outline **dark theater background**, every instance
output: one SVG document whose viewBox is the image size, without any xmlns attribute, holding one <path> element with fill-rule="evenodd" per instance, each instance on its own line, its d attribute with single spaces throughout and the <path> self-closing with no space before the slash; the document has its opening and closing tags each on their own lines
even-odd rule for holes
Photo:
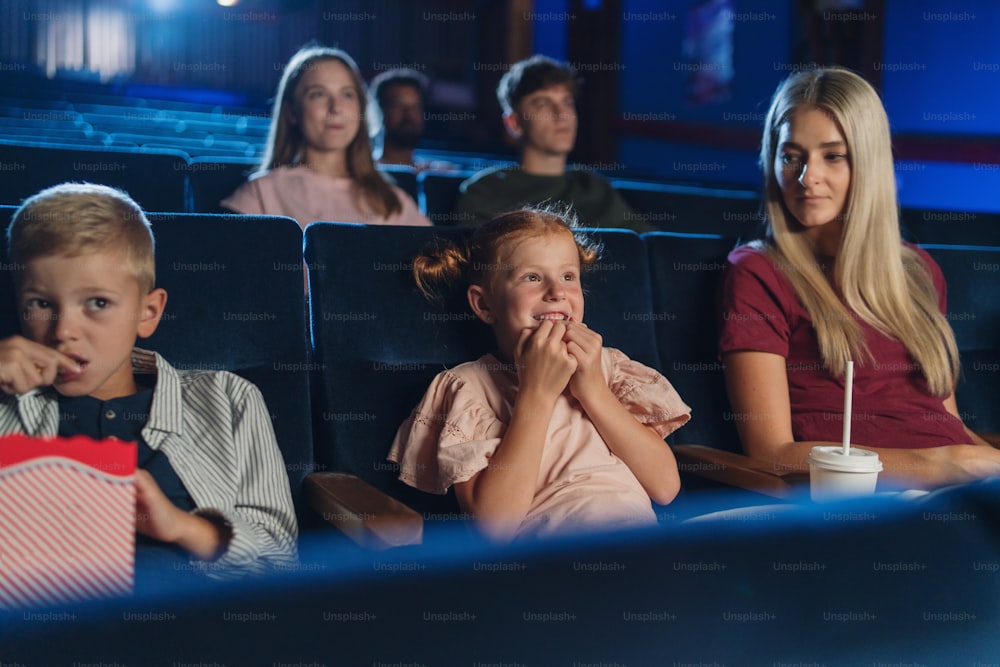
<svg viewBox="0 0 1000 667">
<path fill-rule="evenodd" d="M 1000 665 L 1000 492 L 996 480 L 940 491 L 918 499 L 878 498 L 824 509 L 804 501 L 802 485 L 782 497 L 725 493 L 714 481 L 688 479 L 676 506 L 660 507 L 658 529 L 499 547 L 483 543 L 428 504 L 424 545 L 369 552 L 324 526 L 306 505 L 306 472 L 348 470 L 410 502 L 382 457 L 361 464 L 329 444 L 346 433 L 362 438 L 362 453 L 389 447 L 365 434 L 396 429 L 362 401 L 401 391 L 410 406 L 433 374 L 472 344 L 465 313 L 424 310 L 424 302 L 388 294 L 401 278 L 378 267 L 407 267 L 420 237 L 377 228 L 379 256 L 350 227 L 304 235 L 313 293 L 302 315 L 302 240 L 294 224 L 268 233 L 233 227 L 236 216 L 206 216 L 261 163 L 275 89 L 288 58 L 309 41 L 339 47 L 355 58 L 366 80 L 397 66 L 418 70 L 430 78 L 419 157 L 451 165 L 450 172 L 387 171 L 443 234 L 459 235 L 451 217 L 460 182 L 479 170 L 517 160 L 516 148 L 504 134 L 494 88 L 511 64 L 538 52 L 573 64 L 584 83 L 577 98 L 580 131 L 570 163 L 608 176 L 640 217 L 664 234 L 647 243 L 632 233 L 605 231 L 607 273 L 593 286 L 594 318 L 644 303 L 647 311 L 604 339 L 653 340 L 644 350 L 685 395 L 720 409 L 698 383 L 721 378 L 712 335 L 702 335 L 714 283 L 676 274 L 678 266 L 718 269 L 735 242 L 756 232 L 760 133 L 772 92 L 790 72 L 835 63 L 859 71 L 880 92 L 891 122 L 903 234 L 931 251 L 949 278 L 949 314 L 964 360 L 958 399 L 969 427 L 1000 433 L 1000 1 L 982 0 L 1 0 L 0 5 L 0 220 L 4 225 L 25 196 L 65 180 L 104 182 L 128 190 L 151 216 L 173 310 L 152 344 L 186 364 L 233 369 L 263 385 L 290 475 L 302 529 L 300 567 L 270 579 L 213 587 L 170 586 L 128 599 L 0 612 L 0 667 L 289 666 L 666 667 Z M 245 311 L 281 312 L 269 328 L 193 322 L 203 311 L 183 308 L 182 297 L 236 299 Z M 369 298 L 380 319 L 368 329 L 353 328 L 344 313 Z M 17 331 L 4 275 L 0 337 Z M 176 272 L 175 251 L 187 266 L 231 265 L 227 275 Z M 408 356 L 410 340 L 438 345 L 451 356 Z M 356 365 L 384 384 L 351 386 Z M 663 349 L 663 340 L 690 342 L 691 357 Z M 170 338 L 176 332 L 206 346 L 199 350 Z M 262 279 L 253 262 L 283 275 Z M 712 437 L 693 421 L 684 433 Z M 337 394 L 351 407 L 322 403 Z M 369 517 L 343 510 L 355 525 Z"/>
</svg>

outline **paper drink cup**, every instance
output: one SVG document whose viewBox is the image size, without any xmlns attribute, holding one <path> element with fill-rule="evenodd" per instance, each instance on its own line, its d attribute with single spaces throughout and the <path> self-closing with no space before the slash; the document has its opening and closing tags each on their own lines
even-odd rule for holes
<svg viewBox="0 0 1000 667">
<path fill-rule="evenodd" d="M 874 495 L 878 474 L 883 468 L 877 453 L 869 450 L 851 447 L 846 456 L 841 446 L 816 446 L 811 451 L 808 457 L 810 472 L 810 489 L 812 501 L 825 502 Z"/>
</svg>

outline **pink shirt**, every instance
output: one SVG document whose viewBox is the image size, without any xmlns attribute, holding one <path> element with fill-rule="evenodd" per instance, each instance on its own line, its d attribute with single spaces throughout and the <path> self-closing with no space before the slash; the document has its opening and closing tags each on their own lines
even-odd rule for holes
<svg viewBox="0 0 1000 667">
<path fill-rule="evenodd" d="M 793 437 L 798 441 L 841 441 L 843 428 L 844 378 L 831 376 L 823 367 L 818 342 L 811 318 L 799 300 L 790 282 L 769 257 L 758 250 L 744 246 L 731 252 L 723 281 L 719 354 L 740 349 L 773 353 L 785 358 L 790 401 Z M 961 421 L 944 409 L 943 398 L 930 394 L 925 378 L 904 345 L 859 319 L 873 362 L 855 361 L 852 406 L 852 443 L 873 447 L 922 448 L 971 442 Z M 940 268 L 924 250 L 915 249 L 928 268 L 938 293 L 940 311 L 946 312 L 945 281 Z"/>
<path fill-rule="evenodd" d="M 391 184 L 402 206 L 402 211 L 387 218 L 377 215 L 353 196 L 354 181 L 349 178 L 332 178 L 318 173 L 304 166 L 275 168 L 264 174 L 253 176 L 230 196 L 220 202 L 225 208 L 245 214 L 280 215 L 295 218 L 304 229 L 309 223 L 321 221 L 420 226 L 431 226 L 432 222 L 420 212 L 412 198 L 399 188 Z"/>
<path fill-rule="evenodd" d="M 400 464 L 400 480 L 426 492 L 442 494 L 455 483 L 465 481 L 487 466 L 507 427 L 518 391 L 516 371 L 490 354 L 438 374 L 411 416 L 400 427 L 387 458 Z M 558 398 L 549 427 L 536 484 L 534 500 L 516 536 L 544 536 L 576 528 L 656 524 L 656 517 L 649 497 L 627 465 L 612 452 L 578 402 L 566 391 Z M 602 358 L 604 374 L 612 391 L 635 418 L 664 437 L 688 421 L 691 412 L 668 381 L 658 372 L 632 360 L 616 349 L 604 348 Z"/>
</svg>

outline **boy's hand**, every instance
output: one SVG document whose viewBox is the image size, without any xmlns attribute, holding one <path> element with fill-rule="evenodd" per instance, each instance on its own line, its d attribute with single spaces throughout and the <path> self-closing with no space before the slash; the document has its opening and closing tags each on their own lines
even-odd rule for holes
<svg viewBox="0 0 1000 667">
<path fill-rule="evenodd" d="M 219 557 L 226 546 L 231 535 L 224 535 L 219 526 L 203 517 L 188 513 L 180 509 L 167 498 L 151 475 L 146 470 L 137 469 L 135 473 L 136 503 L 136 531 L 151 538 L 180 546 L 196 557 L 203 560 L 213 560 Z"/>
<path fill-rule="evenodd" d="M 151 475 L 146 470 L 138 469 L 135 473 L 136 503 L 136 528 L 137 532 L 157 540 L 170 543 L 177 542 L 180 536 L 182 523 L 188 514 L 177 507 L 167 498 Z"/>
<path fill-rule="evenodd" d="M 576 361 L 576 369 L 569 382 L 570 391 L 577 399 L 582 401 L 588 392 L 607 387 L 601 364 L 602 358 L 603 340 L 601 335 L 590 329 L 581 322 L 570 321 L 567 325 L 564 337 L 568 352 Z"/>
<path fill-rule="evenodd" d="M 22 394 L 35 388 L 52 385 L 55 381 L 60 370 L 77 372 L 81 370 L 77 361 L 53 349 L 20 336 L 16 335 L 0 341 L 0 390 L 8 394 Z"/>
</svg>

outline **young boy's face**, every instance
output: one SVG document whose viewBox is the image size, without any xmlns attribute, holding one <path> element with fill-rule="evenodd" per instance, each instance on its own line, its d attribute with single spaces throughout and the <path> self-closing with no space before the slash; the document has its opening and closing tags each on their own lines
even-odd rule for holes
<svg viewBox="0 0 1000 667">
<path fill-rule="evenodd" d="M 60 255 L 42 256 L 26 262 L 18 295 L 24 335 L 32 340 L 55 349 L 77 360 L 82 368 L 80 372 L 61 371 L 53 386 L 64 396 L 88 395 L 103 400 L 134 394 L 137 390 L 131 368 L 131 353 L 137 337 L 147 337 L 154 332 L 165 305 L 166 294 L 161 288 L 141 295 L 138 282 L 125 264 L 123 252 L 101 251 L 74 256 Z"/>
<path fill-rule="evenodd" d="M 515 133 L 519 133 L 523 148 L 551 155 L 568 155 L 574 148 L 577 128 L 577 116 L 574 95 L 567 85 L 555 85 L 532 92 L 520 100 L 514 112 L 506 120 Z"/>
</svg>

